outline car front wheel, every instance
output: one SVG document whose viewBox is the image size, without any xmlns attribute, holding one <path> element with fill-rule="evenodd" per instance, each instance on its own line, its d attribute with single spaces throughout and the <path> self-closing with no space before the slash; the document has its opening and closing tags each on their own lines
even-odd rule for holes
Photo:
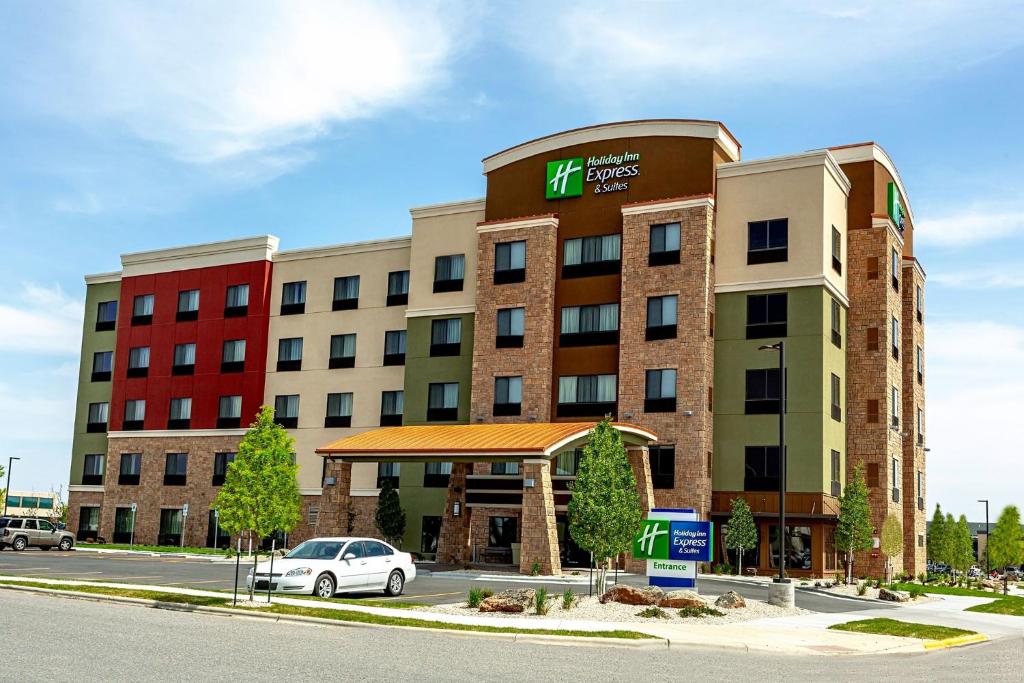
<svg viewBox="0 0 1024 683">
<path fill-rule="evenodd" d="M 71 538 L 65 538 L 60 541 L 59 546 L 58 546 L 60 550 L 65 552 L 70 550 L 73 544 Z"/>
<path fill-rule="evenodd" d="M 395 569 L 390 575 L 386 584 L 385 593 L 390 596 L 398 596 L 403 592 L 404 586 L 404 578 L 401 572 Z"/>
<path fill-rule="evenodd" d="M 333 578 L 327 574 L 321 574 L 317 579 L 314 586 L 313 595 L 323 598 L 331 598 L 335 593 L 335 584 Z"/>
<path fill-rule="evenodd" d="M 17 551 L 23 551 L 27 546 L 27 540 L 23 537 L 19 537 L 14 540 L 12 544 L 12 548 Z"/>
</svg>

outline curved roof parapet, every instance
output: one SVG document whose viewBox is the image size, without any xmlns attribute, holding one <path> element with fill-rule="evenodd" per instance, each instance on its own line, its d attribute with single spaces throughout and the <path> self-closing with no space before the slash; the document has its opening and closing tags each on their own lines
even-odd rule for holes
<svg viewBox="0 0 1024 683">
<path fill-rule="evenodd" d="M 904 206 L 913 226 L 914 217 L 910 199 L 897 168 L 889 155 L 881 146 L 874 142 L 866 142 L 828 148 L 828 150 L 839 164 L 856 163 L 866 161 L 877 161 L 888 171 L 893 178 L 903 199 Z"/>
<path fill-rule="evenodd" d="M 579 128 L 546 136 L 514 146 L 484 158 L 483 163 L 485 174 L 509 164 L 535 155 L 578 144 L 631 137 L 652 137 L 656 136 L 704 138 L 715 140 L 731 160 L 735 161 L 740 158 L 741 145 L 723 123 L 717 121 L 686 119 L 654 119 L 609 123 Z"/>
</svg>

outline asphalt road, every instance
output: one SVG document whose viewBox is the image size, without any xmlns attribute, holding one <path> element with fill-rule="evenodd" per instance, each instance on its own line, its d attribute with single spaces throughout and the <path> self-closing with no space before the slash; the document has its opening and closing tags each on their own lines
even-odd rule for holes
<svg viewBox="0 0 1024 683">
<path fill-rule="evenodd" d="M 648 681 L 668 681 L 697 676 L 712 680 L 786 680 L 1019 681 L 1024 649 L 1022 639 L 1008 639 L 929 654 L 874 656 L 791 656 L 693 648 L 640 650 L 609 646 L 588 646 L 513 642 L 474 635 L 456 636 L 404 629 L 288 624 L 241 617 L 226 617 L 0 591 L 0 626 L 4 647 L 3 678 L 24 681 L 51 681 L 73 678 L 78 682 L 120 680 L 142 681 L 253 680 L 494 681 L 561 681 L 610 676 Z"/>
<path fill-rule="evenodd" d="M 214 590 L 232 588 L 235 570 L 234 563 L 212 562 L 208 560 L 120 554 L 103 554 L 84 551 L 59 552 L 30 549 L 20 553 L 8 550 L 0 552 L 0 574 L 54 578 L 98 580 L 157 585 L 182 586 Z M 501 581 L 478 581 L 421 575 L 408 585 L 401 599 L 435 604 L 458 601 L 474 586 L 487 587 L 496 591 L 511 587 L 523 587 L 524 584 Z M 827 596 L 797 589 L 796 598 L 798 607 L 821 612 L 842 612 L 869 609 L 895 609 L 887 605 Z M 698 580 L 698 592 L 708 595 L 718 595 L 729 590 L 735 590 L 745 597 L 767 600 L 767 585 L 725 578 L 711 577 Z M 241 591 L 245 589 L 245 579 L 248 569 L 243 557 L 239 578 Z M 646 577 L 624 577 L 623 582 L 637 585 L 646 584 Z M 346 597 L 384 599 L 380 593 L 370 594 L 346 594 Z M 558 592 L 564 591 L 565 585 L 550 584 L 549 591 Z M 587 592 L 585 585 L 572 587 L 578 593 Z"/>
</svg>

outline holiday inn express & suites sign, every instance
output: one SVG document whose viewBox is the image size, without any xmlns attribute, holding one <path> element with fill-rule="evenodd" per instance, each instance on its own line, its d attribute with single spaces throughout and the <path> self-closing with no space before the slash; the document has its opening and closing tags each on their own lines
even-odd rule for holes
<svg viewBox="0 0 1024 683">
<path fill-rule="evenodd" d="M 713 526 L 711 522 L 698 520 L 695 510 L 685 509 L 654 509 L 642 524 L 640 532 L 634 539 L 632 551 L 634 559 L 647 559 L 647 572 L 650 584 L 654 585 L 678 587 L 694 587 L 697 563 L 710 562 L 713 556 Z"/>
<path fill-rule="evenodd" d="M 577 157 L 547 162 L 545 193 L 546 199 L 559 199 L 577 197 L 583 194 L 585 184 L 593 184 L 593 194 L 627 190 L 629 185 L 628 179 L 639 175 L 639 154 L 627 152 L 619 154 L 608 154 L 600 156 Z"/>
</svg>

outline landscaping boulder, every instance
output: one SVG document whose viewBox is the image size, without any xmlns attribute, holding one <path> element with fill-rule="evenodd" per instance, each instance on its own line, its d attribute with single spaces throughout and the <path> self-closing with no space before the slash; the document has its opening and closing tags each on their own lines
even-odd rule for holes
<svg viewBox="0 0 1024 683">
<path fill-rule="evenodd" d="M 982 581 L 982 587 L 989 590 L 1002 590 L 1002 585 L 998 582 L 986 579 Z"/>
<path fill-rule="evenodd" d="M 910 601 L 910 596 L 909 592 L 903 591 L 893 590 L 885 588 L 880 588 L 879 591 L 878 598 L 882 600 L 901 603 Z"/>
<path fill-rule="evenodd" d="M 734 591 L 730 591 L 723 594 L 716 599 L 715 604 L 718 607 L 729 609 L 746 608 L 746 603 L 742 596 Z"/>
<path fill-rule="evenodd" d="M 669 608 L 701 607 L 706 606 L 704 602 L 699 596 L 697 592 L 690 590 L 677 590 L 666 593 L 659 603 L 659 607 Z"/>
<path fill-rule="evenodd" d="M 497 612 L 522 613 L 531 607 L 535 600 L 535 591 L 531 589 L 508 589 L 500 592 L 483 600 L 480 604 L 479 612 Z"/>
<path fill-rule="evenodd" d="M 657 605 L 664 596 L 662 589 L 656 586 L 647 586 L 640 588 L 624 585 L 616 585 L 606 591 L 600 598 L 600 603 L 616 602 L 621 604 L 650 606 Z"/>
</svg>

